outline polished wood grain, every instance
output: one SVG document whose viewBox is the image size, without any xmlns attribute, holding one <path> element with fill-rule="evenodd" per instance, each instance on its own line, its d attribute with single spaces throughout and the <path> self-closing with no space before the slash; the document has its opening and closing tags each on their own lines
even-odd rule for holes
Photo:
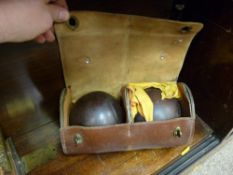
<svg viewBox="0 0 233 175">
<path fill-rule="evenodd" d="M 18 136 L 14 138 L 14 143 L 16 146 L 19 156 L 27 155 L 36 150 L 47 146 L 48 145 L 59 145 L 60 148 L 60 141 L 59 130 L 59 126 L 57 122 L 50 122 L 35 129 L 22 135 Z"/>
<path fill-rule="evenodd" d="M 4 44 L 0 45 L 0 98 L 1 96 L 0 105 L 0 126 L 2 129 L 5 137 L 11 136 L 20 145 L 23 143 L 18 141 L 21 139 L 25 141 L 23 145 L 26 153 L 28 148 L 29 149 L 36 143 L 25 135 L 23 135 L 54 121 L 58 121 L 58 116 L 59 96 L 64 84 L 61 65 L 57 45 L 57 43 L 41 45 L 30 42 L 31 43 L 13 44 Z M 49 134 L 44 131 L 39 129 L 34 137 L 35 141 L 38 137 L 43 142 Z M 56 122 L 56 129 L 60 125 Z"/>
</svg>

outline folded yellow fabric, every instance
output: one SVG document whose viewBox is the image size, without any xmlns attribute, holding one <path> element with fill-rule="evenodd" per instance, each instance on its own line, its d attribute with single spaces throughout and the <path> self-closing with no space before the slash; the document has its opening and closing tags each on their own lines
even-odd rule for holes
<svg viewBox="0 0 233 175">
<path fill-rule="evenodd" d="M 153 104 L 150 98 L 146 92 L 145 93 L 145 89 L 153 87 L 161 90 L 161 95 L 162 99 L 180 98 L 180 93 L 176 82 L 165 82 L 161 83 L 155 82 L 152 82 L 148 83 L 129 83 L 127 86 L 128 91 L 129 89 L 129 94 L 131 109 L 131 116 L 133 120 L 135 116 L 138 112 L 143 116 L 144 116 L 146 121 L 153 121 Z"/>
</svg>

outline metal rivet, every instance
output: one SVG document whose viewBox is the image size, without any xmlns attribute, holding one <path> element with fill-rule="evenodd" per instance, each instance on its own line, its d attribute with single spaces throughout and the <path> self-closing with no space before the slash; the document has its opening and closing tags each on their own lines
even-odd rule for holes
<svg viewBox="0 0 233 175">
<path fill-rule="evenodd" d="M 85 64 L 90 64 L 92 61 L 92 59 L 88 57 L 85 57 L 84 60 Z"/>
<path fill-rule="evenodd" d="M 83 136 L 82 138 L 81 134 L 77 133 L 74 138 L 75 143 L 78 144 L 82 144 L 83 142 Z"/>
<path fill-rule="evenodd" d="M 180 38 L 176 41 L 180 43 L 184 41 L 182 40 L 184 39 Z"/>
<path fill-rule="evenodd" d="M 192 28 L 191 26 L 185 26 L 181 28 L 181 33 L 187 33 L 191 32 Z"/>
<path fill-rule="evenodd" d="M 78 29 L 79 23 L 78 19 L 74 16 L 71 16 L 69 20 L 68 20 L 66 24 L 67 24 L 67 25 L 71 30 L 75 30 L 77 27 Z"/>
<path fill-rule="evenodd" d="M 176 127 L 173 133 L 173 134 L 175 137 L 179 137 L 179 139 L 182 135 L 182 132 L 180 127 L 178 127 L 180 126 Z"/>
<path fill-rule="evenodd" d="M 165 59 L 165 56 L 160 56 L 160 59 L 163 60 Z"/>
<path fill-rule="evenodd" d="M 167 54 L 165 52 L 161 52 L 160 56 L 160 60 L 165 60 L 163 59 L 167 58 Z"/>
<path fill-rule="evenodd" d="M 175 44 L 179 44 L 183 42 L 183 39 L 181 38 L 179 38 L 175 40 L 174 43 Z"/>
</svg>

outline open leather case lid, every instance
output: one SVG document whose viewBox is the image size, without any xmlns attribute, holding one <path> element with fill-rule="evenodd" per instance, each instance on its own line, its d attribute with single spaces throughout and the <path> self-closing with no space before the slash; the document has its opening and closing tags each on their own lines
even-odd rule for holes
<svg viewBox="0 0 233 175">
<path fill-rule="evenodd" d="M 119 95 L 121 87 L 130 82 L 147 82 L 176 81 L 182 67 L 187 50 L 193 38 L 202 28 L 202 24 L 190 22 L 177 22 L 173 21 L 137 16 L 114 14 L 95 12 L 80 11 L 71 13 L 71 20 L 66 24 L 57 24 L 55 27 L 60 49 L 61 56 L 66 85 L 71 90 L 73 102 L 86 93 L 98 90 L 107 92 L 115 96 Z"/>
</svg>

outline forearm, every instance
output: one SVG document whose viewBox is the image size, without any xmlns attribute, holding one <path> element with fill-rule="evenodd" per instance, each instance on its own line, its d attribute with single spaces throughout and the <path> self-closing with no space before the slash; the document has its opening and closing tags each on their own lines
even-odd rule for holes
<svg viewBox="0 0 233 175">
<path fill-rule="evenodd" d="M 0 43 L 7 42 L 19 42 L 28 41 L 36 38 L 37 36 L 42 35 L 47 36 L 44 38 L 48 41 L 52 41 L 55 39 L 51 29 L 54 22 L 63 22 L 69 19 L 69 13 L 66 8 L 62 7 L 65 1 L 61 0 L 4 0 L 0 0 Z"/>
</svg>

